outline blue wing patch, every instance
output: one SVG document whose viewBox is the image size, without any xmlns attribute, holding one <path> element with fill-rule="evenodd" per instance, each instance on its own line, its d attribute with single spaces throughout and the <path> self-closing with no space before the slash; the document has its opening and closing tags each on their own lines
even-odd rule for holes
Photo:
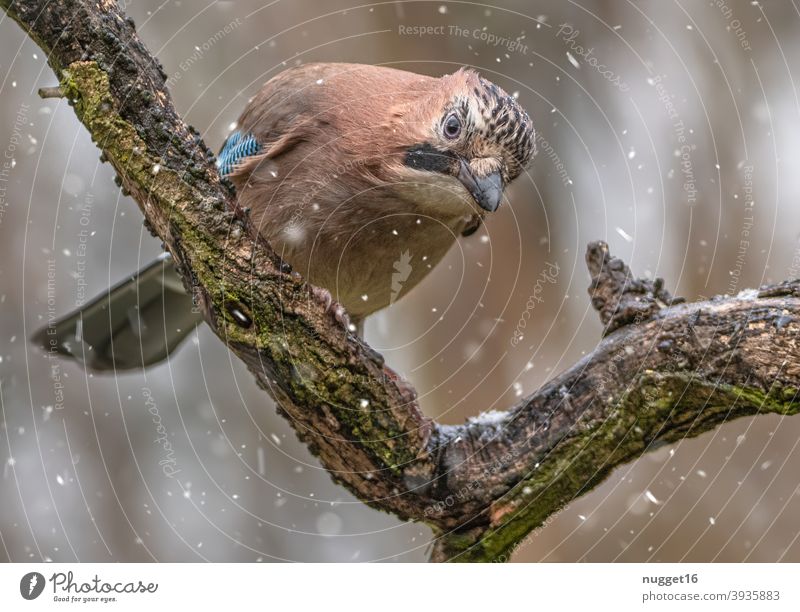
<svg viewBox="0 0 800 612">
<path fill-rule="evenodd" d="M 238 131 L 234 131 L 227 139 L 220 152 L 216 163 L 219 171 L 223 177 L 232 173 L 236 165 L 248 157 L 256 154 L 260 152 L 262 147 L 251 133 L 242 134 Z"/>
</svg>

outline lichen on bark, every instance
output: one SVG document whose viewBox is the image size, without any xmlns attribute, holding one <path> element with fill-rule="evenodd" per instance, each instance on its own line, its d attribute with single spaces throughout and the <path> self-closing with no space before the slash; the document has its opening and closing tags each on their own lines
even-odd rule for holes
<svg viewBox="0 0 800 612">
<path fill-rule="evenodd" d="M 60 80 L 62 91 L 143 212 L 147 224 L 171 252 L 186 284 L 216 335 L 241 358 L 331 476 L 367 504 L 405 519 L 428 523 L 437 535 L 431 560 L 505 561 L 514 549 L 576 497 L 591 490 L 616 467 L 662 444 L 705 432 L 732 418 L 763 413 L 797 414 L 800 383 L 800 350 L 797 343 L 800 317 L 800 282 L 788 281 L 747 294 L 687 304 L 667 293 L 663 281 L 637 280 L 623 261 L 612 258 L 605 243 L 592 243 L 587 251 L 592 304 L 600 313 L 605 335 L 591 354 L 553 378 L 498 419 L 476 419 L 459 426 L 436 424 L 421 413 L 412 387 L 383 363 L 381 357 L 349 332 L 340 313 L 323 291 L 311 287 L 282 263 L 260 236 L 215 168 L 213 156 L 194 130 L 175 113 L 160 65 L 139 40 L 134 27 L 116 3 L 87 0 L 0 0 L 0 6 L 38 42 Z"/>
</svg>

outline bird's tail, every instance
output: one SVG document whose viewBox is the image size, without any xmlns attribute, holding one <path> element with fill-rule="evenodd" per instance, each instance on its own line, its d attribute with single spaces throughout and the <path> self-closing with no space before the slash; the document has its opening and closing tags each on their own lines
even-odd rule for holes
<svg viewBox="0 0 800 612">
<path fill-rule="evenodd" d="M 48 325 L 37 332 L 31 339 L 46 350 L 74 358 L 91 370 L 119 370 L 143 368 L 164 360 L 196 326 L 203 318 L 193 307 L 192 299 L 186 292 L 169 255 L 166 253 L 128 279 L 116 285 L 76 311 Z"/>
</svg>

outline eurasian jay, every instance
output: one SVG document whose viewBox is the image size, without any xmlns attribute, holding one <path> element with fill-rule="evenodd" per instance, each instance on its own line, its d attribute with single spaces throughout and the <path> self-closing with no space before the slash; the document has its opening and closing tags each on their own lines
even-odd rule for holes
<svg viewBox="0 0 800 612">
<path fill-rule="evenodd" d="M 410 291 L 440 261 L 459 236 L 475 232 L 486 213 L 498 209 L 505 186 L 520 174 L 535 154 L 534 128 L 530 119 L 514 98 L 469 68 L 436 78 L 385 67 L 335 63 L 315 63 L 289 69 L 269 80 L 248 104 L 222 148 L 217 163 L 220 173 L 234 184 L 239 202 L 249 209 L 260 231 L 280 257 L 313 284 L 328 290 L 356 323 Z M 200 319 L 167 257 L 163 257 L 76 312 L 37 334 L 38 340 L 48 347 L 55 334 L 60 352 L 81 359 L 87 367 L 98 370 L 140 368 L 165 359 Z"/>
</svg>

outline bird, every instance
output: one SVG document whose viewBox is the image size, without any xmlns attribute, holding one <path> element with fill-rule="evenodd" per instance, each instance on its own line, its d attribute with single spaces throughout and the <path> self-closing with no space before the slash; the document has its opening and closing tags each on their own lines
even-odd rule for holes
<svg viewBox="0 0 800 612">
<path fill-rule="evenodd" d="M 283 261 L 342 306 L 359 330 L 365 318 L 407 294 L 434 268 L 460 236 L 469 236 L 501 205 L 505 187 L 526 169 L 537 151 L 533 121 L 515 98 L 471 68 L 463 67 L 453 73 L 436 77 L 384 66 L 341 63 L 312 63 L 286 69 L 267 81 L 247 104 L 219 151 L 216 162 L 220 175 L 232 183 L 239 203 L 248 211 L 257 229 Z M 73 313 L 49 324 L 35 336 L 45 348 L 76 358 L 91 370 L 120 370 L 146 367 L 164 360 L 202 319 L 185 290 L 166 252 L 160 258 Z"/>
</svg>

